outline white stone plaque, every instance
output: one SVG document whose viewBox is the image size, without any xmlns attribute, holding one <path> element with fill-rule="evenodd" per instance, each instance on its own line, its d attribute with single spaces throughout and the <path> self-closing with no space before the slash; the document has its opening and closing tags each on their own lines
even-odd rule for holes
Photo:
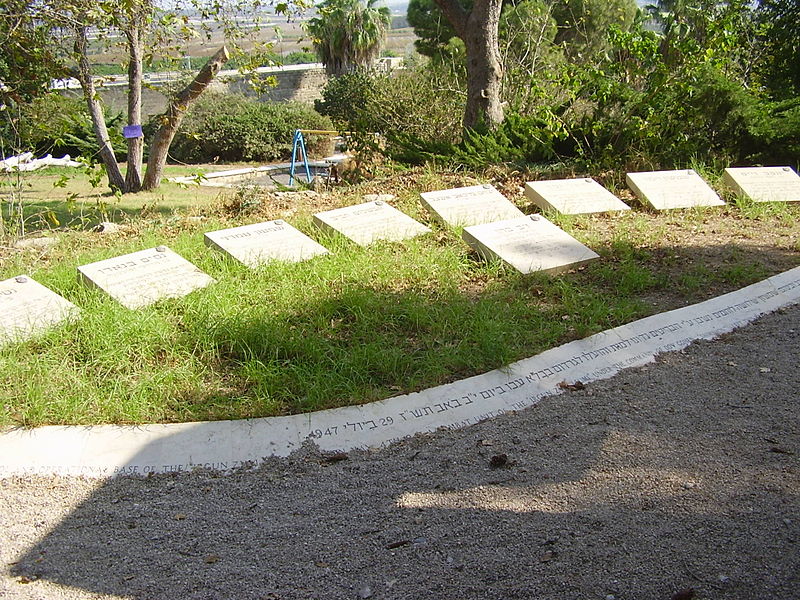
<svg viewBox="0 0 800 600">
<path fill-rule="evenodd" d="M 70 302 L 26 275 L 22 275 L 0 282 L 0 345 L 28 339 L 45 330 L 79 314 L 79 309 Z"/>
<path fill-rule="evenodd" d="M 650 172 L 628 173 L 626 179 L 628 185 L 638 197 L 649 203 L 654 209 L 660 210 L 699 207 L 704 206 L 721 206 L 725 204 L 711 187 L 693 170 L 657 171 Z"/>
<path fill-rule="evenodd" d="M 420 195 L 423 205 L 437 220 L 452 227 L 467 226 L 520 217 L 525 216 L 522 212 L 495 188 L 488 184 L 421 193 Z"/>
<path fill-rule="evenodd" d="M 379 240 L 398 241 L 410 238 L 430 232 L 429 228 L 382 201 L 375 201 L 318 213 L 313 216 L 314 223 L 324 231 L 332 231 L 340 233 L 359 245 L 364 246 Z"/>
<path fill-rule="evenodd" d="M 272 260 L 298 262 L 329 253 L 325 248 L 283 220 L 275 220 L 260 223 L 206 233 L 204 237 L 206 245 L 213 247 L 231 256 L 251 268 L 256 268 Z"/>
<path fill-rule="evenodd" d="M 537 271 L 557 273 L 598 258 L 597 254 L 539 214 L 531 216 L 468 227 L 463 230 L 462 236 L 465 242 L 486 259 L 500 259 L 525 274 Z"/>
<path fill-rule="evenodd" d="M 164 298 L 176 298 L 184 296 L 197 289 L 207 286 L 216 281 L 191 263 L 165 246 L 153 248 L 101 261 L 78 267 L 79 277 L 85 284 L 95 286 L 107 293 L 125 307 L 132 309 L 142 308 Z"/>
<path fill-rule="evenodd" d="M 544 181 L 527 182 L 525 186 L 525 196 L 543 210 L 553 210 L 563 214 L 580 214 L 630 210 L 628 206 L 613 194 L 593 179 L 589 178 L 576 178 Z"/>
<path fill-rule="evenodd" d="M 756 202 L 763 202 L 778 201 L 793 202 L 800 201 L 800 176 L 789 167 L 744 167 L 740 168 L 726 168 L 722 179 L 735 193 L 748 196 Z"/>
</svg>

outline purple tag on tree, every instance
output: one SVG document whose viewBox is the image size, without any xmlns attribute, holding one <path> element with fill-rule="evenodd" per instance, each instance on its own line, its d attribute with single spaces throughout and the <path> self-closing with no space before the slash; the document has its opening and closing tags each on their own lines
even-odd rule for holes
<svg viewBox="0 0 800 600">
<path fill-rule="evenodd" d="M 143 136 L 142 125 L 130 125 L 123 127 L 123 137 L 127 139 L 131 139 L 138 138 Z"/>
</svg>

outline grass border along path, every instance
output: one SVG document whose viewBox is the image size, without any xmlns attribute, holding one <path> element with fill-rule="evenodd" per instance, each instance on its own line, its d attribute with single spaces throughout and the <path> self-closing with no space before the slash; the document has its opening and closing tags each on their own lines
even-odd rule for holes
<svg viewBox="0 0 800 600">
<path fill-rule="evenodd" d="M 560 344 L 664 310 L 689 304 L 738 288 L 800 264 L 799 206 L 738 204 L 716 209 L 572 217 L 548 216 L 602 257 L 580 270 L 555 277 L 517 274 L 497 263 L 481 263 L 455 232 L 440 228 L 419 206 L 418 192 L 452 185 L 427 177 L 420 187 L 404 186 L 396 207 L 433 228 L 433 233 L 402 243 L 379 243 L 364 250 L 339 238 L 324 238 L 311 226 L 310 211 L 289 216 L 292 224 L 321 241 L 332 253 L 300 264 L 274 263 L 253 271 L 203 247 L 202 232 L 285 216 L 285 212 L 242 215 L 231 220 L 218 212 L 206 220 L 170 216 L 134 221 L 129 231 L 113 241 L 96 234 L 66 232 L 50 254 L 18 253 L 3 258 L 2 279 L 25 272 L 82 308 L 82 319 L 30 341 L 0 349 L 0 425 L 148 423 L 245 418 L 288 414 L 368 402 L 441 384 L 494 369 Z M 219 281 L 208 288 L 137 311 L 127 310 L 97 291 L 79 286 L 75 274 L 76 266 L 164 243 Z M 383 190 L 392 190 L 391 181 L 380 184 Z M 533 210 L 517 199 L 526 213 Z M 354 195 L 341 202 L 360 201 Z"/>
</svg>

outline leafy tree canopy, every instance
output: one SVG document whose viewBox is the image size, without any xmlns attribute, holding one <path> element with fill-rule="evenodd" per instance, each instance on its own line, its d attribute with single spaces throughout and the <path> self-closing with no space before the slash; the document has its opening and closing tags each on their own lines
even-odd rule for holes
<svg viewBox="0 0 800 600">
<path fill-rule="evenodd" d="M 336 76 L 362 68 L 369 68 L 379 55 L 391 22 L 391 16 L 388 7 L 376 7 L 377 0 L 324 0 L 317 8 L 319 15 L 308 22 L 307 30 L 312 37 L 314 47 L 329 74 Z"/>
<path fill-rule="evenodd" d="M 606 36 L 608 28 L 613 25 L 625 28 L 631 25 L 637 12 L 636 0 L 503 0 L 503 14 L 512 11 L 529 14 L 535 12 L 543 16 L 547 13 L 554 19 L 557 27 L 555 43 L 564 45 L 573 56 L 596 52 L 607 47 Z M 433 57 L 445 54 L 451 39 L 456 36 L 455 31 L 433 0 L 410 0 L 407 15 L 408 21 L 419 39 L 415 41 L 415 47 L 420 54 Z M 517 36 L 529 33 L 505 27 L 503 34 Z M 467 11 L 472 7 L 473 0 L 458 0 Z"/>
<path fill-rule="evenodd" d="M 0 102 L 5 105 L 13 101 L 17 103 L 27 102 L 47 91 L 51 79 L 63 75 L 64 67 L 52 43 L 49 28 L 41 20 L 34 18 L 30 0 L 4 0 L 0 5 L 0 71 Z"/>
<path fill-rule="evenodd" d="M 764 81 L 776 97 L 788 98 L 800 93 L 800 0 L 760 0 L 757 10 L 757 17 L 763 29 L 763 42 L 765 47 L 766 65 Z"/>
</svg>

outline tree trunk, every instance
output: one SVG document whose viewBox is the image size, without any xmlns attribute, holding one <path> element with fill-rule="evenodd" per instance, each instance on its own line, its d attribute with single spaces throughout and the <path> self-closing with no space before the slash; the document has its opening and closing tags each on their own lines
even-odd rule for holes
<svg viewBox="0 0 800 600">
<path fill-rule="evenodd" d="M 466 108 L 463 123 L 465 128 L 472 128 L 481 123 L 493 128 L 500 124 L 504 118 L 501 100 L 502 66 L 500 58 L 498 33 L 501 8 L 501 0 L 477 0 L 467 20 L 464 42 L 466 46 L 468 83 Z"/>
<path fill-rule="evenodd" d="M 435 0 L 466 46 L 468 83 L 467 100 L 463 122 L 464 128 L 472 128 L 482 123 L 493 129 L 503 121 L 503 110 L 501 100 L 502 65 L 500 56 L 498 32 L 502 0 L 476 0 L 470 12 L 466 11 L 458 0 Z"/>
<path fill-rule="evenodd" d="M 119 168 L 105 123 L 103 108 L 99 101 L 95 90 L 87 51 L 88 47 L 87 27 L 79 27 L 76 32 L 75 50 L 78 55 L 78 70 L 77 74 L 90 114 L 95 135 L 100 148 L 99 152 L 106 171 L 111 189 L 126 192 L 125 181 Z"/>
<path fill-rule="evenodd" d="M 154 136 L 150 148 L 148 162 L 142 189 L 148 191 L 158 188 L 160 184 L 169 149 L 175 134 L 183 119 L 186 111 L 191 103 L 195 101 L 209 85 L 229 57 L 228 49 L 223 46 L 214 55 L 201 70 L 190 84 L 181 91 L 172 101 L 164 114 L 159 117 L 160 124 Z"/>
<path fill-rule="evenodd" d="M 140 28 L 132 27 L 126 33 L 129 53 L 128 76 L 128 125 L 141 125 L 141 107 L 143 76 L 143 53 Z M 142 168 L 144 141 L 142 136 L 127 139 L 128 152 L 125 188 L 125 192 L 137 192 L 141 190 L 142 182 Z"/>
</svg>

